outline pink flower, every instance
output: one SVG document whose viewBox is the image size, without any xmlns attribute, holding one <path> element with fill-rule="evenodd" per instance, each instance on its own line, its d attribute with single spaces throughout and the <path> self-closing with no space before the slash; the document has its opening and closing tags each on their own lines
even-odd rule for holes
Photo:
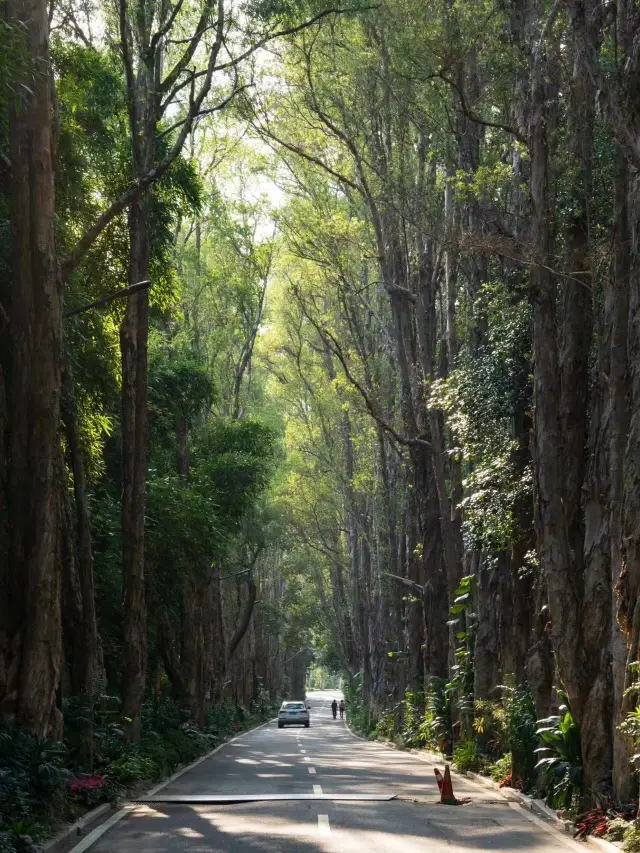
<svg viewBox="0 0 640 853">
<path fill-rule="evenodd" d="M 69 790 L 75 794 L 80 794 L 87 791 L 100 790 L 105 784 L 105 776 L 98 774 L 92 775 L 84 775 L 76 779 L 70 780 L 69 785 Z"/>
</svg>

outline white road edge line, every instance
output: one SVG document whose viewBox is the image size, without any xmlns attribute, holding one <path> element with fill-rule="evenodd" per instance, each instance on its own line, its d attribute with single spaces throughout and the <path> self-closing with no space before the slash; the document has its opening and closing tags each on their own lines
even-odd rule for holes
<svg viewBox="0 0 640 853">
<path fill-rule="evenodd" d="M 316 795 L 321 795 L 323 792 L 322 787 L 319 785 L 313 785 L 313 793 Z"/>
<path fill-rule="evenodd" d="M 331 829 L 329 823 L 329 819 L 328 815 L 320 814 L 318 816 L 318 827 L 320 834 L 327 835 L 331 834 Z"/>
<path fill-rule="evenodd" d="M 520 814 L 523 817 L 541 828 L 571 849 L 576 850 L 584 851 L 583 844 L 574 841 L 565 833 L 555 828 L 547 822 L 534 815 L 520 804 L 508 801 L 509 807 Z"/>
<path fill-rule="evenodd" d="M 146 796 L 153 796 L 168 785 L 200 764 L 231 743 L 274 722 L 278 718 L 274 718 L 221 744 L 203 756 L 175 773 L 166 780 L 146 792 Z M 135 803 L 128 803 L 105 822 L 91 832 L 78 844 L 71 849 L 68 853 L 83 853 L 87 850 L 103 835 L 124 817 L 136 808 Z"/>
<path fill-rule="evenodd" d="M 316 769 L 313 767 L 309 767 L 308 770 L 309 774 L 314 775 L 316 775 Z M 73 851 L 70 852 L 73 853 Z"/>
</svg>

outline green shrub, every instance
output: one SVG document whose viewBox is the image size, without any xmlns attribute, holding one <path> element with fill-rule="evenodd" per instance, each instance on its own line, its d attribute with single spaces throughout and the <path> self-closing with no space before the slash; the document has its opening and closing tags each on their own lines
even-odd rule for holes
<svg viewBox="0 0 640 853">
<path fill-rule="evenodd" d="M 430 682 L 427 696 L 425 722 L 425 741 L 434 745 L 443 753 L 447 755 L 451 754 L 453 743 L 453 724 L 452 691 L 446 679 L 434 677 Z"/>
<path fill-rule="evenodd" d="M 401 737 L 404 746 L 408 748 L 417 748 L 425 745 L 425 741 L 423 725 L 425 717 L 425 698 L 423 693 L 407 691 L 404 699 L 402 703 L 403 711 L 403 723 Z"/>
<path fill-rule="evenodd" d="M 157 763 L 152 758 L 146 758 L 134 753 L 132 753 L 112 762 L 108 768 L 108 776 L 109 780 L 116 784 L 125 788 L 132 787 L 143 780 L 156 780 L 159 776 L 159 769 Z"/>
<path fill-rule="evenodd" d="M 0 831 L 13 831 L 12 827 L 25 825 L 34 821 L 55 822 L 64 810 L 66 781 L 71 774 L 67 766 L 67 753 L 64 745 L 44 739 L 36 738 L 19 730 L 5 727 L 0 729 Z"/>
<path fill-rule="evenodd" d="M 625 831 L 623 839 L 623 850 L 627 853 L 640 853 L 640 827 L 632 825 Z"/>
<path fill-rule="evenodd" d="M 221 740 L 230 734 L 235 730 L 235 723 L 239 721 L 238 707 L 231 700 L 227 699 L 216 705 L 208 714 L 205 727 L 205 732 L 215 736 Z"/>
<path fill-rule="evenodd" d="M 260 684 L 250 705 L 250 713 L 254 716 L 260 719 L 265 719 L 269 717 L 273 714 L 277 713 L 277 706 L 271 698 L 269 692 Z"/>
<path fill-rule="evenodd" d="M 479 771 L 482 766 L 482 762 L 476 741 L 472 739 L 465 739 L 455 745 L 453 763 L 457 770 L 461 772 L 474 771 Z"/>
<path fill-rule="evenodd" d="M 505 748 L 511 752 L 512 758 L 512 774 L 514 787 L 518 786 L 526 792 L 534 786 L 536 779 L 536 751 L 539 742 L 537 732 L 538 727 L 534 703 L 530 692 L 527 686 L 514 687 L 509 685 L 502 685 L 502 700 L 505 716 Z"/>
<path fill-rule="evenodd" d="M 608 841 L 622 841 L 626 832 L 630 827 L 629 822 L 620 818 L 618 818 L 613 820 L 609 821 L 604 836 Z"/>
<path fill-rule="evenodd" d="M 490 774 L 492 779 L 497 782 L 502 782 L 512 776 L 512 754 L 509 752 L 493 764 L 490 769 Z"/>
<path fill-rule="evenodd" d="M 12 826 L 9 830 L 0 832 L 0 853 L 40 853 L 41 848 L 38 844 L 38 840 L 45 837 L 42 825 L 35 822 L 23 821 Z"/>
<path fill-rule="evenodd" d="M 344 689 L 347 721 L 354 728 L 367 738 L 371 732 L 375 731 L 376 721 L 372 719 L 369 709 L 365 705 L 362 699 L 361 686 L 361 675 L 359 674 L 354 679 L 351 685 L 345 684 Z"/>
<path fill-rule="evenodd" d="M 392 710 L 386 710 L 381 716 L 376 726 L 375 732 L 378 737 L 387 738 L 393 737 L 395 730 L 395 712 Z"/>
<path fill-rule="evenodd" d="M 507 733 L 508 725 L 507 714 L 503 702 L 498 702 L 487 700 L 475 700 L 474 705 L 474 714 L 473 729 L 483 746 L 483 751 L 487 752 L 493 759 L 497 759 L 509 750 Z"/>
</svg>

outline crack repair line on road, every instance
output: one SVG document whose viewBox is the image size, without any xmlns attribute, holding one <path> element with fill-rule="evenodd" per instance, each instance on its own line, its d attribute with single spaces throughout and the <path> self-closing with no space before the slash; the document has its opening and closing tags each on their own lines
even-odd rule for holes
<svg viewBox="0 0 640 853">
<path fill-rule="evenodd" d="M 337 794 L 316 793 L 312 794 L 305 793 L 265 794 L 219 794 L 163 795 L 159 794 L 135 799 L 133 803 L 142 805 L 153 804 L 184 804 L 188 805 L 211 804 L 234 804 L 247 802 L 312 800 L 362 802 L 374 801 L 381 802 L 391 801 L 397 798 L 395 794 Z"/>
</svg>

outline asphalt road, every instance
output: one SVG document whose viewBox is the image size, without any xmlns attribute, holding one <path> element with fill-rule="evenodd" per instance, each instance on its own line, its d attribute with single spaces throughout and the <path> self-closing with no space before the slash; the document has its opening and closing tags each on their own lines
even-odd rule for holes
<svg viewBox="0 0 640 853">
<path fill-rule="evenodd" d="M 285 799 L 228 805 L 218 804 L 190 805 L 162 802 L 139 805 L 95 842 L 90 853 L 304 853 L 451 853 L 455 851 L 532 851 L 538 853 L 583 849 L 577 843 L 524 814 L 522 809 L 465 780 L 455 780 L 456 797 L 472 797 L 472 802 L 463 806 L 440 806 L 433 766 L 412 755 L 363 741 L 352 735 L 341 721 L 331 719 L 330 706 L 332 691 L 311 693 L 311 728 L 289 727 L 278 731 L 275 721 L 238 738 L 162 790 L 158 796 L 239 794 L 284 795 Z M 400 799 L 376 802 L 317 799 L 295 800 L 297 795 L 394 794 Z"/>
</svg>

